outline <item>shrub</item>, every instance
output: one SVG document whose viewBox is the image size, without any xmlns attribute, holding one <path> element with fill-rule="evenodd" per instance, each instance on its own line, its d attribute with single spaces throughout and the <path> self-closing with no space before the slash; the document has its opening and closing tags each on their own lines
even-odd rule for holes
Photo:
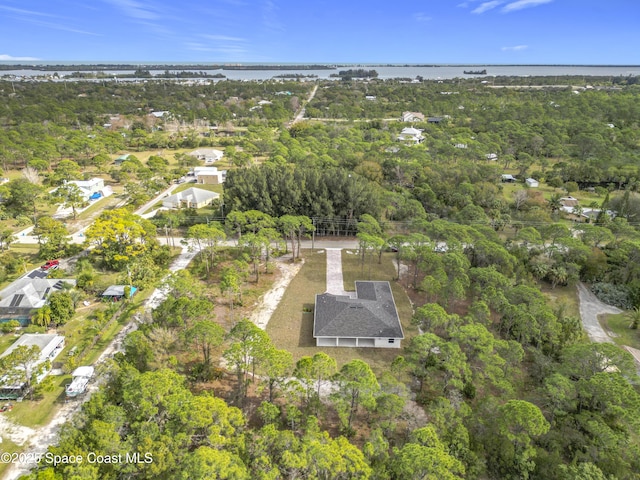
<svg viewBox="0 0 640 480">
<path fill-rule="evenodd" d="M 630 309 L 632 305 L 629 288 L 623 285 L 618 285 L 610 283 L 601 282 L 597 283 L 594 283 L 591 287 L 592 292 L 603 302 L 624 309 Z"/>
<path fill-rule="evenodd" d="M 1 323 L 0 326 L 0 330 L 4 333 L 9 333 L 20 327 L 20 323 L 16 320 L 9 320 L 9 321 Z"/>
<path fill-rule="evenodd" d="M 24 226 L 28 226 L 32 224 L 32 220 L 27 216 L 23 215 L 19 215 L 14 219 L 16 220 L 16 224 L 15 225 L 19 227 Z"/>
</svg>

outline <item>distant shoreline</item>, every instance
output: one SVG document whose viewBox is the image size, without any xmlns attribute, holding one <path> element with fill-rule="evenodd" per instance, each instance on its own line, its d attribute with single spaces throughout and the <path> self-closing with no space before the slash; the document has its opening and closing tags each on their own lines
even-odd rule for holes
<svg viewBox="0 0 640 480">
<path fill-rule="evenodd" d="M 183 63 L 100 63 L 60 63 L 43 61 L 28 63 L 18 63 L 7 61 L 0 61 L 0 71 L 13 70 L 33 70 L 86 71 L 115 70 L 135 70 L 139 69 L 168 70 L 332 70 L 348 67 L 427 67 L 432 68 L 445 67 L 570 67 L 609 68 L 613 67 L 624 68 L 639 68 L 640 65 L 628 64 L 491 64 L 487 63 L 459 64 L 454 63 L 432 64 L 426 64 L 360 63 L 314 64 L 286 64 L 282 63 L 264 64 L 241 64 Z"/>
</svg>

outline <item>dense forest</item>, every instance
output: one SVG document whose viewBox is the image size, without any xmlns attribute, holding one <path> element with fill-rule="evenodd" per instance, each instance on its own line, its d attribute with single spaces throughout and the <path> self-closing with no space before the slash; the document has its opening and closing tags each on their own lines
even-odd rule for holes
<svg viewBox="0 0 640 480">
<path fill-rule="evenodd" d="M 470 79 L 442 82 L 361 81 L 319 82 L 316 95 L 306 106 L 307 120 L 287 125 L 313 87 L 305 82 L 230 82 L 188 86 L 162 81 L 128 85 L 113 83 L 0 83 L 0 155 L 4 171 L 30 166 L 53 185 L 68 166 L 93 169 L 132 186 L 127 191 L 136 202 L 189 166 L 181 153 L 169 162 L 136 160 L 135 152 L 215 145 L 232 161 L 224 188 L 221 224 L 207 224 L 208 233 L 189 227 L 189 211 L 173 214 L 170 225 L 184 225 L 184 236 L 210 242 L 188 271 L 174 275 L 166 286 L 171 293 L 139 330 L 126 338 L 125 350 L 110 366 L 106 384 L 63 429 L 58 445 L 49 448 L 54 455 L 152 453 L 153 463 L 79 464 L 43 462 L 30 479 L 102 478 L 355 478 L 638 479 L 640 470 L 640 400 L 638 368 L 630 354 L 612 343 L 589 343 L 577 312 L 548 293 L 583 282 L 604 300 L 637 314 L 640 304 L 640 89 L 634 82 L 588 79 L 589 85 L 555 79 L 553 88 L 500 88 Z M 263 249 L 280 237 L 291 242 L 315 228 L 318 235 L 355 234 L 369 262 L 394 261 L 398 282 L 414 302 L 411 322 L 420 332 L 405 340 L 397 357 L 380 371 L 356 359 L 337 365 L 330 350 L 294 360 L 289 352 L 275 347 L 267 334 L 244 319 L 225 329 L 211 314 L 222 292 L 233 296 L 239 264 L 253 262 L 257 279 Z M 415 146 L 397 140 L 404 110 L 443 118 L 438 123 L 414 122 L 426 139 Z M 16 217 L 30 205 L 25 181 L 11 180 L 4 188 L 3 215 Z M 217 242 L 226 236 L 245 239 L 236 255 L 222 265 Z M 196 129 L 196 121 L 227 128 L 229 135 Z M 571 194 L 580 198 L 579 208 L 563 210 L 562 199 Z M 116 113 L 128 120 L 127 127 L 104 127 Z M 170 111 L 169 117 L 152 124 L 147 113 L 160 110 Z M 134 151 L 134 158 L 115 167 L 112 156 Z M 226 377 L 228 389 L 210 389 L 210 382 Z M 528 188 L 523 180 L 536 178 L 544 188 Z M 152 221 L 162 229 L 169 217 L 161 216 Z M 513 176 L 514 184 L 501 181 L 505 172 Z M 118 268 L 116 256 L 103 258 Z M 173 120 L 181 129 L 168 131 Z M 518 86 L 518 78 L 502 82 Z"/>
</svg>

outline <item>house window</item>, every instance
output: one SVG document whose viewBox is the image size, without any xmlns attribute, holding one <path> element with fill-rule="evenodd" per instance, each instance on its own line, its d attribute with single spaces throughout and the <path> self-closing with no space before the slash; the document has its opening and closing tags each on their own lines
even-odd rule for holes
<svg viewBox="0 0 640 480">
<path fill-rule="evenodd" d="M 394 338 L 390 338 L 389 340 L 388 338 L 388 343 L 391 344 L 395 343 L 395 339 Z"/>
</svg>

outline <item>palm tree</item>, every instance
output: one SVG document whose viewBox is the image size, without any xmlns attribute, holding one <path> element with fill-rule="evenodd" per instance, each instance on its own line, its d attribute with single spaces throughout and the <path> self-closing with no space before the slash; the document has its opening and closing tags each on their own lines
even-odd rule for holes
<svg viewBox="0 0 640 480">
<path fill-rule="evenodd" d="M 557 213 L 561 208 L 562 207 L 561 196 L 560 194 L 553 194 L 547 202 L 550 209 L 553 214 Z"/>
<path fill-rule="evenodd" d="M 547 276 L 550 281 L 552 285 L 552 290 L 558 285 L 566 285 L 568 280 L 568 273 L 566 269 L 562 266 L 554 266 L 549 269 Z"/>
<path fill-rule="evenodd" d="M 51 320 L 51 309 L 49 305 L 44 305 L 35 311 L 31 319 L 32 323 L 33 323 L 39 326 L 46 327 L 50 324 Z"/>
<path fill-rule="evenodd" d="M 638 328 L 640 324 L 640 307 L 634 307 L 634 308 L 626 313 L 627 318 L 631 321 L 629 328 L 634 330 L 638 329 Z"/>
</svg>

